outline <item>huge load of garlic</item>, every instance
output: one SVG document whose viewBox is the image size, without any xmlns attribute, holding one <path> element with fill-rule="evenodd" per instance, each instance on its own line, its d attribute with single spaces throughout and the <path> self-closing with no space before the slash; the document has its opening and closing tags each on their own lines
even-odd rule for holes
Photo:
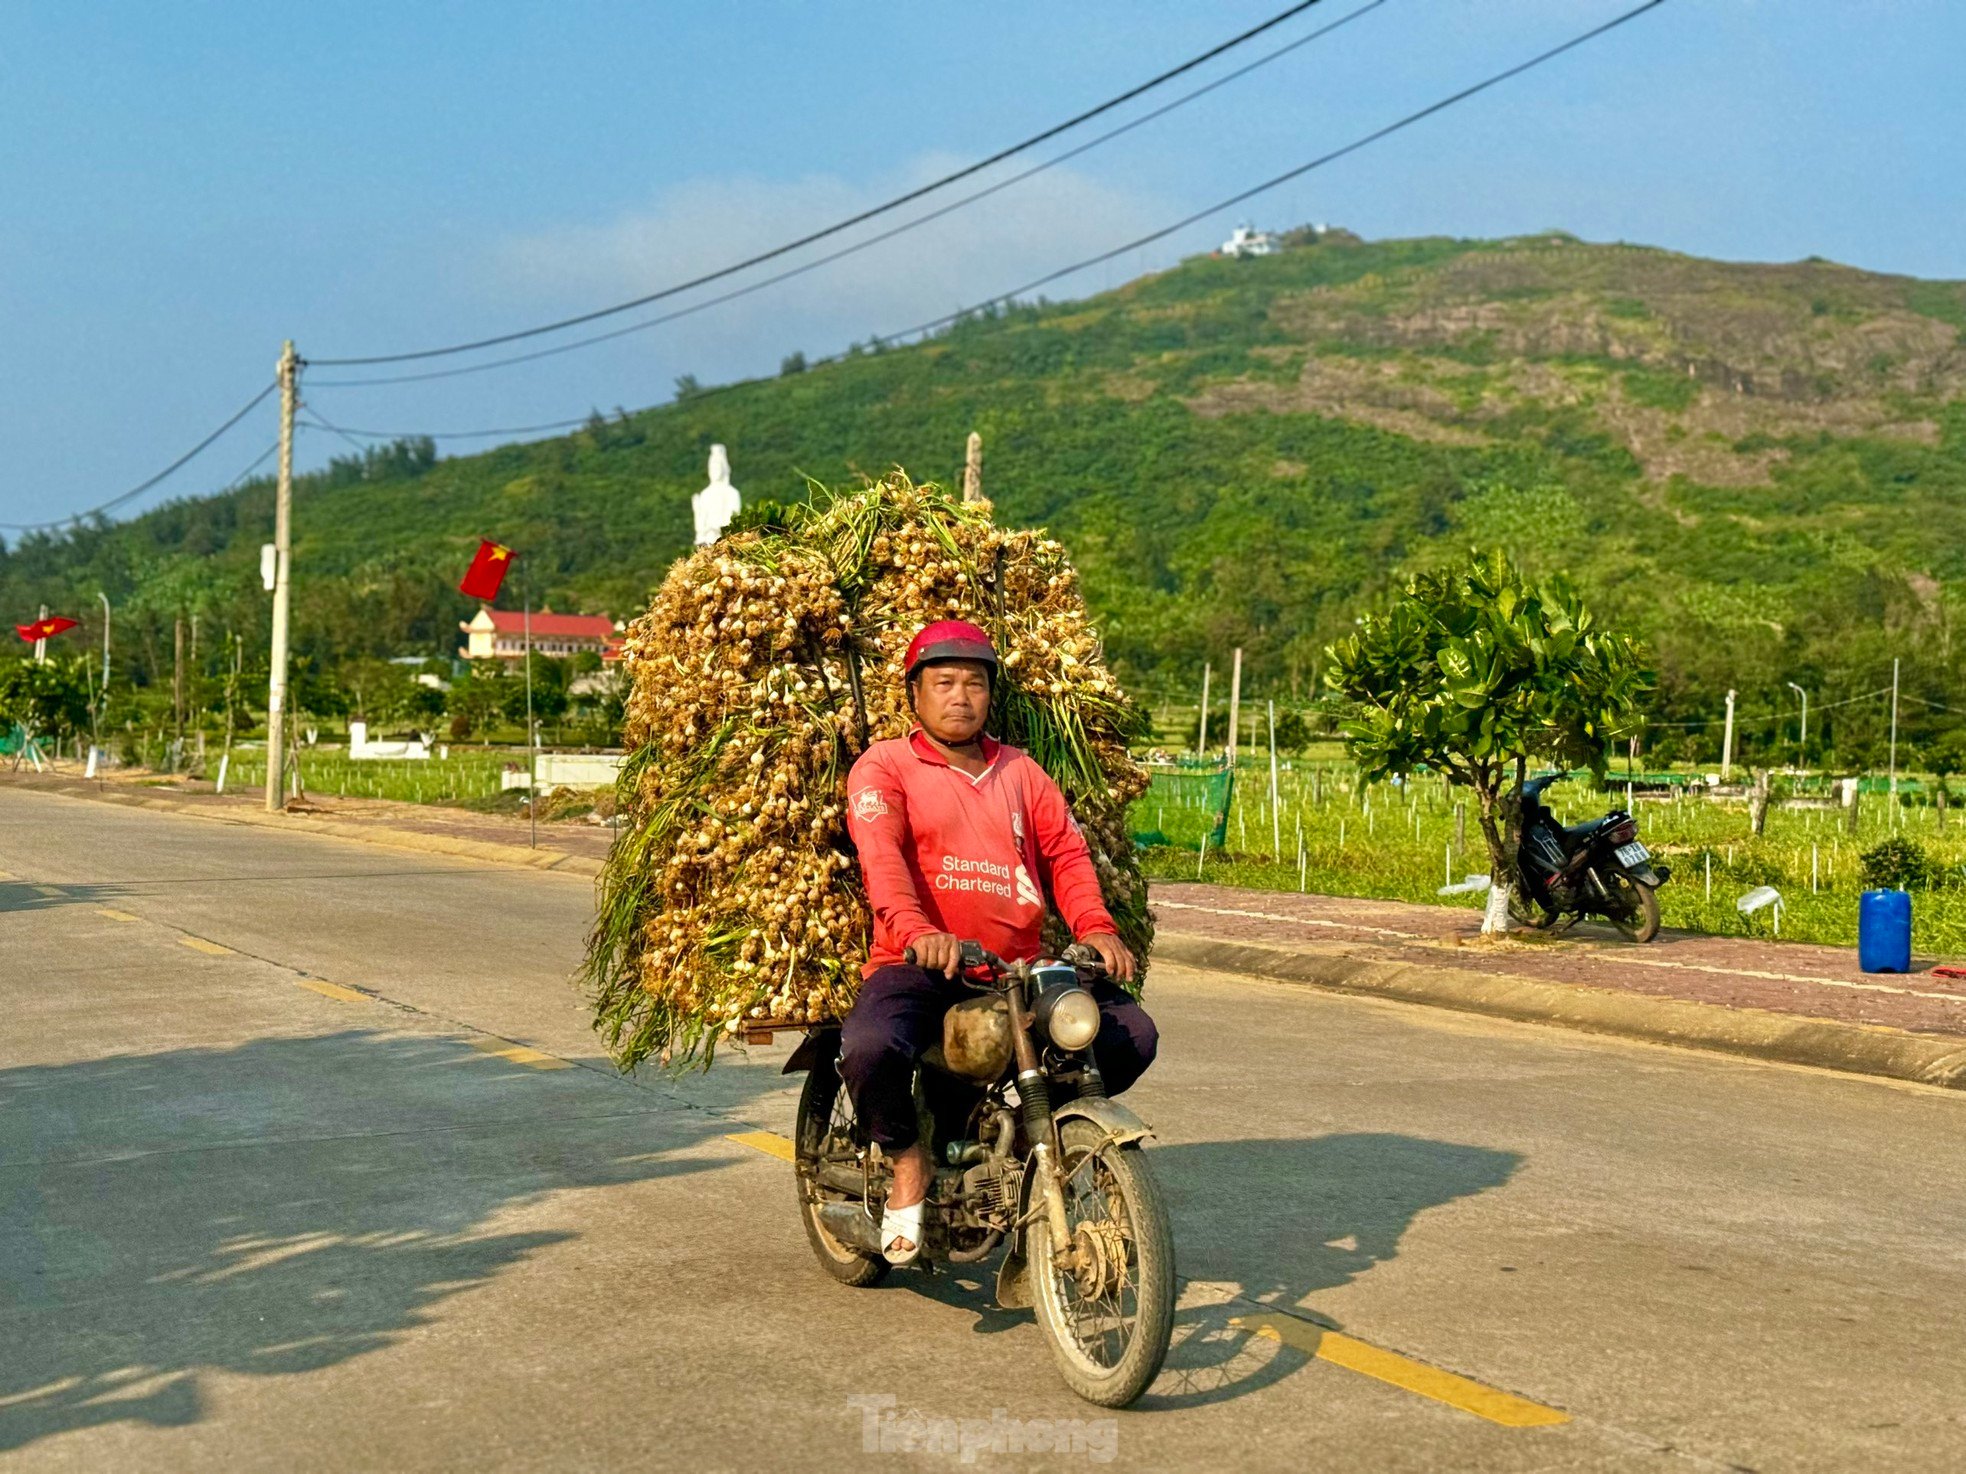
<svg viewBox="0 0 1966 1474">
<path fill-rule="evenodd" d="M 915 631 L 936 618 L 965 617 L 989 629 L 1004 661 L 989 730 L 1037 759 L 1061 786 L 1086 836 L 1111 910 L 1126 942 L 1144 959 L 1153 934 L 1143 882 L 1125 824 L 1125 808 L 1147 785 L 1126 747 L 1137 716 L 1103 663 L 1075 574 L 1059 544 L 1035 532 L 997 529 L 987 503 L 966 503 L 899 473 L 848 493 L 819 493 L 773 525 L 736 533 L 678 563 L 629 632 L 623 655 L 631 685 L 623 737 L 629 754 L 618 787 L 620 833 L 600 882 L 600 909 L 585 969 L 601 1029 L 617 1062 L 707 1060 L 718 1041 L 759 1020 L 807 1023 L 842 1017 L 852 1003 L 871 929 L 844 820 L 844 780 L 868 743 L 910 730 L 900 659 Z M 1054 917 L 1047 940 L 1067 941 Z"/>
</svg>

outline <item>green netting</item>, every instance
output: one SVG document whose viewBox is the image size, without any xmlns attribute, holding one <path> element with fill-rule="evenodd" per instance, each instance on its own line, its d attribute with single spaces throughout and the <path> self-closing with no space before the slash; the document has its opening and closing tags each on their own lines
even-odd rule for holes
<svg viewBox="0 0 1966 1474">
<path fill-rule="evenodd" d="M 1150 787 L 1130 810 L 1129 829 L 1134 843 L 1141 848 L 1168 847 L 1199 851 L 1204 841 L 1211 850 L 1219 850 L 1226 844 L 1226 830 L 1233 793 L 1233 770 L 1219 764 L 1186 763 L 1149 766 Z"/>
</svg>

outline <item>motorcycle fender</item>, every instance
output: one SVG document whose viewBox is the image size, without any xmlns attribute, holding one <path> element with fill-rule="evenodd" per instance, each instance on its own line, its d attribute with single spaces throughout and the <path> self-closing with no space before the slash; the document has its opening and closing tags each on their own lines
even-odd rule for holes
<svg viewBox="0 0 1966 1474">
<path fill-rule="evenodd" d="M 1126 1106 L 1106 1098 L 1073 1100 L 1054 1112 L 1054 1119 L 1060 1122 L 1074 1118 L 1088 1120 L 1107 1134 L 1109 1144 L 1124 1145 L 1140 1141 L 1152 1135 L 1151 1129 Z M 1006 1310 L 1029 1309 L 1033 1302 L 1022 1236 L 1013 1239 L 999 1269 L 996 1292 L 997 1305 Z M 1024 1173 L 1018 1215 L 1020 1219 L 1028 1214 L 1036 1173 Z"/>
<path fill-rule="evenodd" d="M 1054 1112 L 1054 1119 L 1060 1122 L 1074 1118 L 1091 1121 L 1108 1135 L 1111 1144 L 1124 1145 L 1144 1139 L 1152 1134 L 1151 1129 L 1127 1107 L 1109 1098 L 1074 1099 Z"/>
<path fill-rule="evenodd" d="M 782 1070 L 785 1075 L 807 1072 L 822 1060 L 837 1053 L 841 1031 L 837 1026 L 811 1028 L 786 1062 Z"/>
<path fill-rule="evenodd" d="M 1635 866 L 1625 867 L 1627 873 L 1632 879 L 1656 889 L 1667 878 L 1665 873 L 1660 873 L 1648 864 L 1642 863 Z"/>
</svg>

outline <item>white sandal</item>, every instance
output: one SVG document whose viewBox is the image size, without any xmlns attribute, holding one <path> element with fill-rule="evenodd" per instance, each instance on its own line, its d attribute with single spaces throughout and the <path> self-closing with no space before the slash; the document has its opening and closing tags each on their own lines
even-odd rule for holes
<svg viewBox="0 0 1966 1474">
<path fill-rule="evenodd" d="M 881 1223 L 882 1257 L 891 1265 L 904 1266 L 914 1263 L 921 1253 L 924 1200 L 901 1208 L 884 1207 Z M 902 1250 L 892 1247 L 897 1239 L 907 1241 L 909 1248 Z"/>
</svg>

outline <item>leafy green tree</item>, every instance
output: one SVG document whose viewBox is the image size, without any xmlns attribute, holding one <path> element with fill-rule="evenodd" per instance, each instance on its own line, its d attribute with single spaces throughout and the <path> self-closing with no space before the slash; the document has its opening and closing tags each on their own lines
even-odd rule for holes
<svg viewBox="0 0 1966 1474">
<path fill-rule="evenodd" d="M 1293 752 L 1301 751 L 1309 742 L 1311 734 L 1310 728 L 1303 715 L 1293 710 L 1284 712 L 1277 720 L 1275 737 L 1277 747 L 1281 750 Z"/>
<path fill-rule="evenodd" d="M 787 376 L 805 372 L 808 367 L 808 361 L 803 351 L 795 351 L 781 360 L 780 376 Z"/>
<path fill-rule="evenodd" d="M 455 680 L 445 696 L 445 710 L 450 718 L 450 736 L 461 741 L 483 728 L 504 709 L 508 687 L 512 684 L 494 666 L 488 669 L 474 667 L 468 674 Z"/>
<path fill-rule="evenodd" d="M 64 740 L 89 728 L 91 712 L 90 692 L 86 670 L 87 657 L 72 656 L 39 663 L 20 659 L 0 667 L 0 728 L 22 727 L 32 736 Z"/>
<path fill-rule="evenodd" d="M 1634 729 L 1653 680 L 1633 639 L 1602 625 L 1562 580 L 1530 585 L 1501 552 L 1475 553 L 1462 565 L 1417 574 L 1385 609 L 1359 618 L 1356 632 L 1329 648 L 1327 682 L 1349 707 L 1343 723 L 1348 749 L 1368 780 L 1410 774 L 1423 765 L 1474 791 L 1490 860 L 1491 890 L 1485 930 L 1504 930 L 1515 879 L 1516 826 L 1520 783 L 1530 759 L 1604 773 L 1608 743 Z"/>
</svg>

